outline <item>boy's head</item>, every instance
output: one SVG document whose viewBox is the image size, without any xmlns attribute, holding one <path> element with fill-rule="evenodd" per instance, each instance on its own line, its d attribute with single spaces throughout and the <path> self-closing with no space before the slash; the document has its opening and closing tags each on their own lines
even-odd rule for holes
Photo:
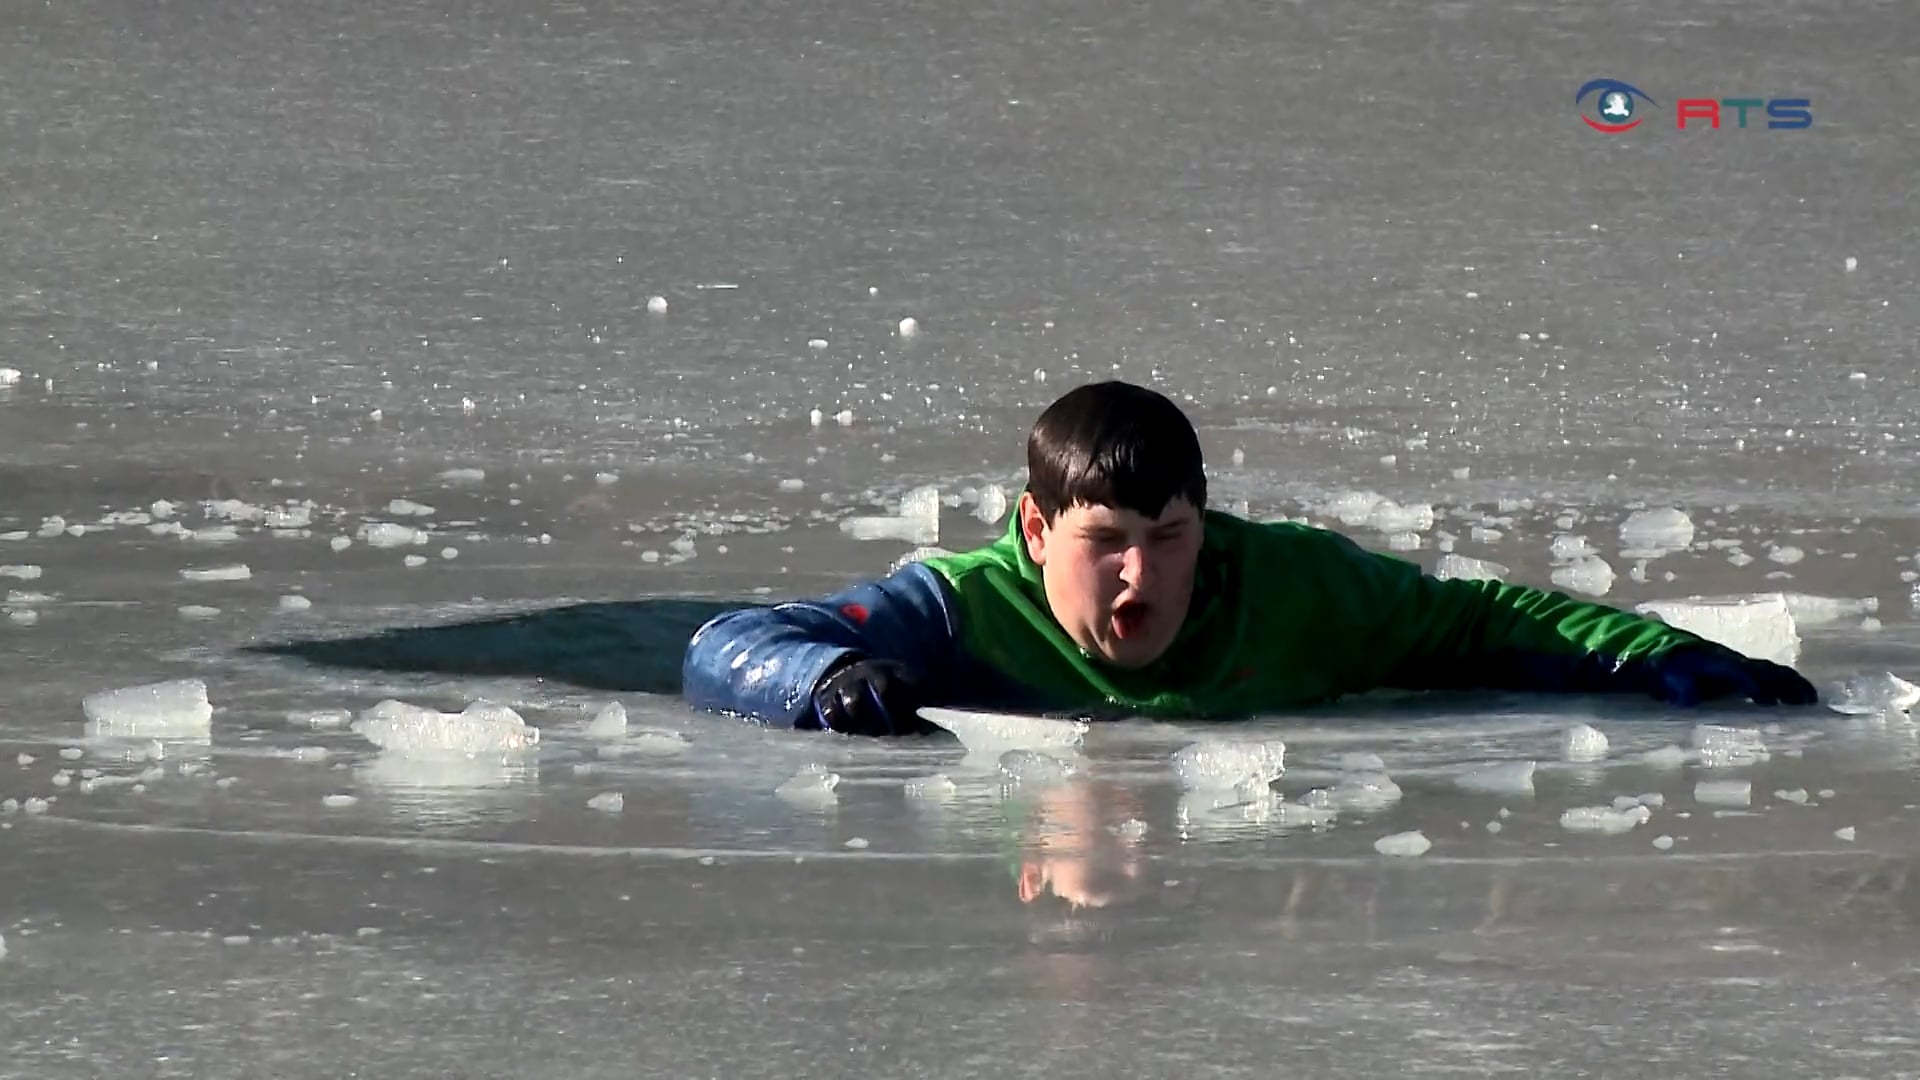
<svg viewBox="0 0 1920 1080">
<path fill-rule="evenodd" d="M 1185 620 L 1201 541 L 1206 482 L 1198 438 L 1189 420 L 1171 400 L 1150 389 L 1116 381 L 1084 385 L 1069 392 L 1043 411 L 1028 439 L 1029 480 L 1018 509 L 1022 534 L 1033 561 L 1040 566 L 1051 613 L 1084 652 L 1118 667 L 1147 666 L 1164 653 Z"/>
</svg>

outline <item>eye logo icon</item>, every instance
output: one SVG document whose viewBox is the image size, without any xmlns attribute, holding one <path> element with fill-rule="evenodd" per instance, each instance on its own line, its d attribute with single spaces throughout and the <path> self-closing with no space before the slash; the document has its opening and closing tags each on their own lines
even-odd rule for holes
<svg viewBox="0 0 1920 1080">
<path fill-rule="evenodd" d="M 1610 134 L 1628 131 L 1639 125 L 1645 118 L 1638 115 L 1639 109 L 1636 99 L 1648 105 L 1656 104 L 1651 97 L 1630 84 L 1610 78 L 1596 78 L 1579 87 L 1575 100 L 1582 110 L 1581 119 L 1595 130 Z M 1588 108 L 1593 109 L 1597 115 L 1588 115 Z M 1594 99 L 1590 107 L 1586 101 L 1590 96 Z"/>
</svg>

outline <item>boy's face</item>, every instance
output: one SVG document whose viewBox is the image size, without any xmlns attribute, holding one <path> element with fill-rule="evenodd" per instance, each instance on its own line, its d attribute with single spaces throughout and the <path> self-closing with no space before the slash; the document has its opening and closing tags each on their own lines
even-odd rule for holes
<svg viewBox="0 0 1920 1080">
<path fill-rule="evenodd" d="M 1119 668 L 1139 668 L 1157 660 L 1171 644 L 1187 616 L 1203 531 L 1200 511 L 1183 498 L 1172 499 L 1155 519 L 1133 510 L 1077 504 L 1062 510 L 1049 526 L 1031 494 L 1022 494 L 1018 510 L 1029 556 L 1041 567 L 1047 599 L 1053 616 L 1085 653 Z"/>
</svg>

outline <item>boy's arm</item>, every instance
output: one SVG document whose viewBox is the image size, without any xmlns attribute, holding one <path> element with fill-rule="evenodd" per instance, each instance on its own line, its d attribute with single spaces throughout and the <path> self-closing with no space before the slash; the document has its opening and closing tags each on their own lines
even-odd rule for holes
<svg viewBox="0 0 1920 1080">
<path fill-rule="evenodd" d="M 683 693 L 693 707 L 741 714 L 779 727 L 821 728 L 812 695 L 826 675 L 857 659 L 897 662 L 922 691 L 940 687 L 953 667 L 958 630 L 945 587 L 934 573 L 915 562 L 881 581 L 864 583 L 817 601 L 797 602 L 731 611 L 708 622 L 690 639 L 683 665 Z"/>
<path fill-rule="evenodd" d="M 1637 692 L 1682 704 L 1736 694 L 1766 703 L 1810 704 L 1817 698 L 1814 688 L 1790 668 L 1749 657 L 1658 620 L 1558 593 L 1493 581 L 1439 580 L 1398 558 L 1367 552 L 1341 537 L 1360 585 L 1355 601 L 1370 609 L 1365 619 L 1372 640 L 1363 654 L 1364 678 L 1373 684 L 1419 689 L 1473 687 L 1538 691 Z"/>
</svg>

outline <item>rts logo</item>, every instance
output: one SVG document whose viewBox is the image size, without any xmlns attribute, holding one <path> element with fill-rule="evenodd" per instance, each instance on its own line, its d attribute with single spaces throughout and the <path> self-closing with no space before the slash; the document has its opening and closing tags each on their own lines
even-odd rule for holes
<svg viewBox="0 0 1920 1080">
<path fill-rule="evenodd" d="M 1731 110 L 1739 128 L 1748 128 L 1749 109 L 1766 116 L 1766 128 L 1773 130 L 1798 130 L 1812 126 L 1813 118 L 1810 98 L 1682 98 L 1674 102 L 1676 128 L 1686 131 L 1691 121 L 1716 130 L 1720 128 L 1724 110 Z M 1628 83 L 1610 78 L 1595 78 L 1582 85 L 1576 94 L 1575 102 L 1581 111 L 1581 119 L 1594 130 L 1615 135 L 1630 130 L 1643 123 L 1642 106 L 1657 107 L 1657 103 L 1647 94 Z"/>
</svg>

